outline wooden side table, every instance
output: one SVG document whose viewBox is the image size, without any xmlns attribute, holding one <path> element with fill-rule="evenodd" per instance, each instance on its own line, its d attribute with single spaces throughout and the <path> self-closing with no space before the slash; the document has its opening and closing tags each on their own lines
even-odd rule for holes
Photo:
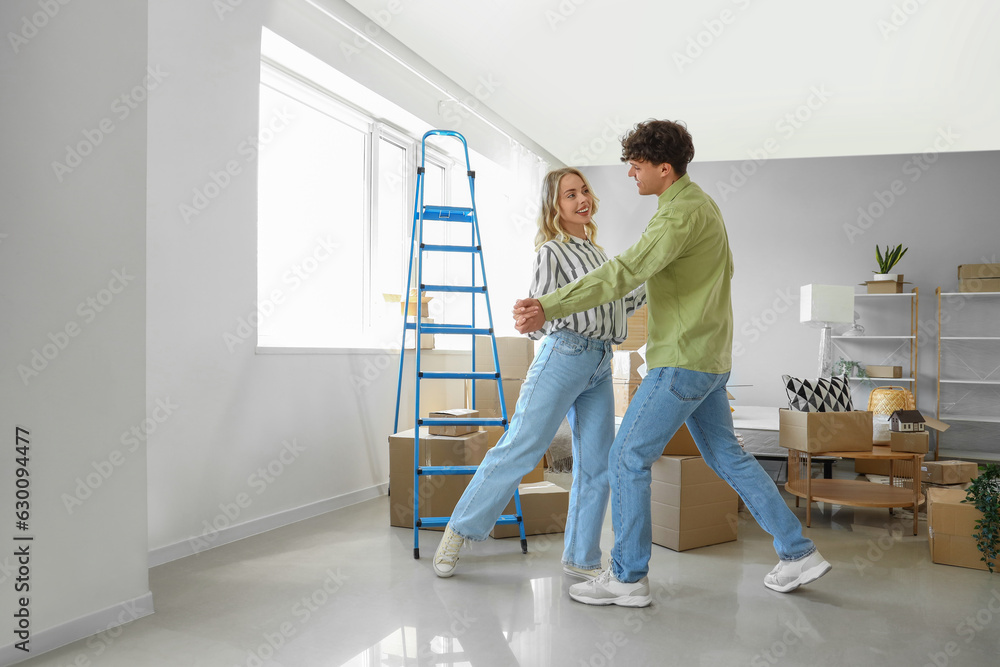
<svg viewBox="0 0 1000 667">
<path fill-rule="evenodd" d="M 844 452 L 838 451 L 816 452 L 817 455 L 856 459 L 878 459 L 890 461 L 889 485 L 856 480 L 830 479 L 811 479 L 812 453 L 788 449 L 788 480 L 784 488 L 796 497 L 796 507 L 801 497 L 807 499 L 806 526 L 811 526 L 811 505 L 813 501 L 853 506 L 890 508 L 913 508 L 913 535 L 918 534 L 918 508 L 923 499 L 920 486 L 921 466 L 924 455 L 905 452 L 892 452 L 888 446 L 874 446 L 872 451 L 858 452 Z"/>
</svg>

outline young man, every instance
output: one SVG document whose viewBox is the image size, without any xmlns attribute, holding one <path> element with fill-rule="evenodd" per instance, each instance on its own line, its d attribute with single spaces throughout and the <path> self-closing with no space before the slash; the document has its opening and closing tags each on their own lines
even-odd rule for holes
<svg viewBox="0 0 1000 667">
<path fill-rule="evenodd" d="M 651 548 L 650 468 L 671 436 L 685 422 L 708 465 L 737 491 L 761 527 L 773 536 L 780 562 L 764 579 L 765 587 L 786 593 L 825 574 L 831 567 L 802 533 L 801 525 L 756 459 L 742 450 L 735 437 L 725 387 L 731 368 L 733 328 L 730 285 L 733 272 L 733 261 L 722 216 L 716 204 L 685 172 L 695 153 L 691 136 L 682 124 L 653 120 L 638 124 L 622 141 L 623 156 L 640 194 L 658 196 L 659 208 L 636 244 L 580 279 L 540 298 L 519 300 L 514 308 L 518 332 L 525 333 L 539 329 L 545 321 L 562 317 L 618 298 L 645 282 L 649 309 L 648 372 L 630 404 L 610 452 L 609 471 L 614 542 L 609 567 L 598 578 L 570 587 L 572 599 L 594 605 L 646 606 L 651 602 L 647 574 Z"/>
</svg>

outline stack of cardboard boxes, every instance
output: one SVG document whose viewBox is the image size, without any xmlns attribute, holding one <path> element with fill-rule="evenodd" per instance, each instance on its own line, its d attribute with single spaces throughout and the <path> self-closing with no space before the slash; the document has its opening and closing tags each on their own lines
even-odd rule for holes
<svg viewBox="0 0 1000 667">
<path fill-rule="evenodd" d="M 656 544 L 678 551 L 736 540 L 738 531 L 738 494 L 712 471 L 702 457 L 686 426 L 682 426 L 664 448 L 664 455 L 652 465 L 651 497 L 652 541 Z"/>
<path fill-rule="evenodd" d="M 628 320 L 628 335 L 621 345 L 614 345 L 612 369 L 612 374 L 616 416 L 623 416 L 642 379 L 638 372 L 639 367 L 644 363 L 643 358 L 637 351 L 647 343 L 647 305 L 634 312 Z"/>
<path fill-rule="evenodd" d="M 927 461 L 922 464 L 922 480 L 924 487 L 928 520 L 928 539 L 933 563 L 987 570 L 973 536 L 976 521 L 982 518 L 982 513 L 971 504 L 965 503 L 966 491 L 972 479 L 978 475 L 978 467 L 976 463 L 959 461 Z"/>
</svg>

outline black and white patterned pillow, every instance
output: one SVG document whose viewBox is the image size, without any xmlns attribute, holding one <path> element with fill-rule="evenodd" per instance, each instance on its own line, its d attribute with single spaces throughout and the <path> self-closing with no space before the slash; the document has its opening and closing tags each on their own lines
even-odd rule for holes
<svg viewBox="0 0 1000 667">
<path fill-rule="evenodd" d="M 853 410 L 848 379 L 846 375 L 810 380 L 794 378 L 788 375 L 782 375 L 789 401 L 789 409 L 806 412 L 844 412 Z"/>
</svg>

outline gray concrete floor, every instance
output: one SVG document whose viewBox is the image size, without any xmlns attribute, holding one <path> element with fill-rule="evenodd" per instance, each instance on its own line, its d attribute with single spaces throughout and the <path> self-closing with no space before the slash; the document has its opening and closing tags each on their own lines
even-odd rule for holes
<svg viewBox="0 0 1000 667">
<path fill-rule="evenodd" d="M 824 578 L 792 594 L 773 593 L 761 581 L 777 560 L 769 538 L 745 511 L 740 516 L 739 541 L 678 553 L 654 545 L 650 576 L 654 604 L 645 610 L 587 606 L 570 601 L 566 590 L 575 580 L 561 573 L 562 535 L 529 537 L 529 555 L 522 555 L 515 539 L 486 541 L 463 551 L 458 573 L 451 579 L 437 579 L 429 564 L 440 533 L 421 531 L 421 560 L 412 558 L 412 531 L 388 526 L 388 500 L 382 497 L 151 569 L 150 578 L 156 613 L 113 631 L 70 645 L 20 664 L 34 667 L 237 666 L 361 666 L 450 665 L 495 666 L 708 665 L 893 665 L 980 666 L 1000 663 L 1000 575 L 930 563 L 925 520 L 914 538 L 911 521 L 887 511 L 836 506 L 814 507 L 812 528 L 806 531 L 835 568 Z M 603 535 L 607 553 L 612 535 L 609 522 Z"/>
</svg>

